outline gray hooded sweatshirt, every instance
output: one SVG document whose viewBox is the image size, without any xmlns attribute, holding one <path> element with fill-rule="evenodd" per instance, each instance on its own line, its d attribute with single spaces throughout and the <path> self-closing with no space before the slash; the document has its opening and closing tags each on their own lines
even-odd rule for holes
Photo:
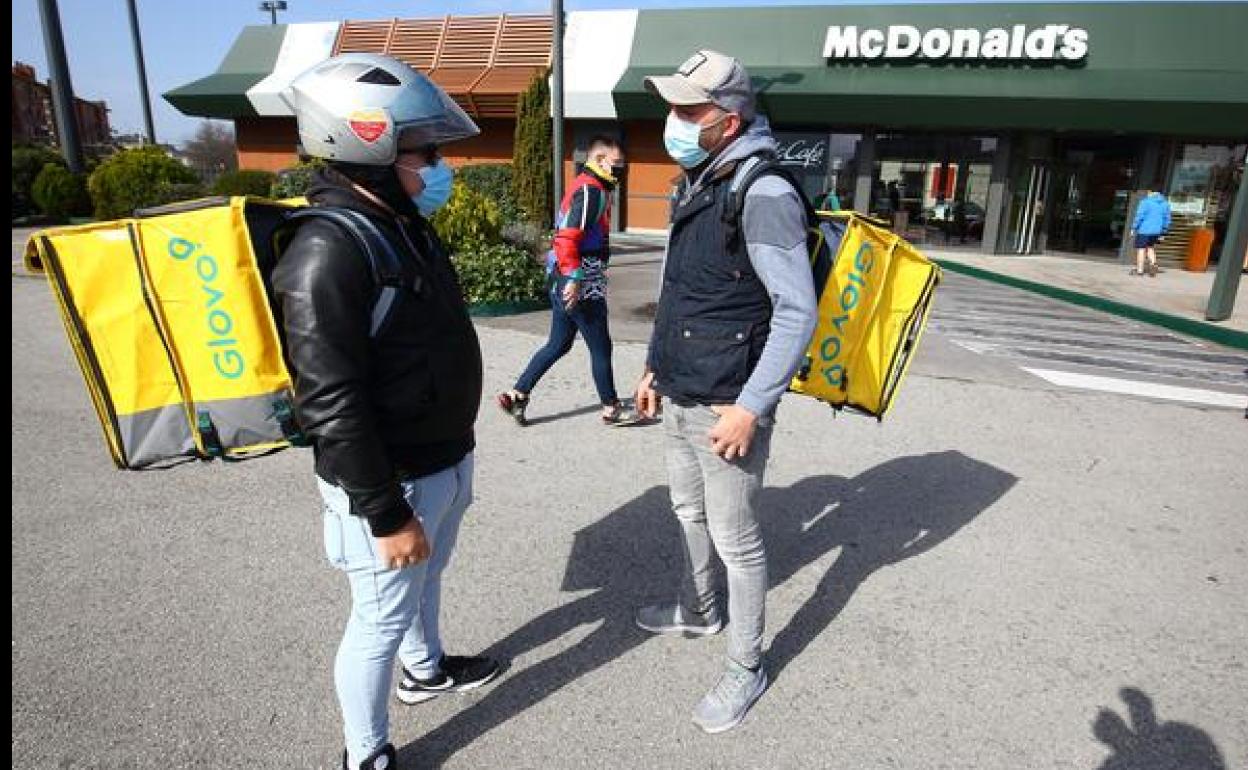
<svg viewBox="0 0 1248 770">
<path fill-rule="evenodd" d="M 751 265 L 769 294 L 773 310 L 769 335 L 759 360 L 737 399 L 737 404 L 759 417 L 771 417 L 802 360 L 817 322 L 816 296 L 806 245 L 805 208 L 797 190 L 782 177 L 769 175 L 756 180 L 746 193 L 742 221 L 742 231 Z M 697 195 L 717 170 L 726 164 L 757 154 L 774 157 L 777 147 L 765 116 L 758 115 L 747 132 L 722 150 L 698 175 L 686 192 L 687 198 Z"/>
</svg>

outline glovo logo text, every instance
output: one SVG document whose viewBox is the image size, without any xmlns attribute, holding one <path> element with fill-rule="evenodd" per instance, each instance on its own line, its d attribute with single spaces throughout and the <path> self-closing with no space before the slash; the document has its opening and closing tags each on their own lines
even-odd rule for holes
<svg viewBox="0 0 1248 770">
<path fill-rule="evenodd" d="M 823 375 L 831 387 L 843 387 L 845 380 L 845 364 L 843 360 L 845 327 L 849 320 L 851 312 L 857 307 L 867 286 L 868 277 L 874 265 L 874 256 L 872 244 L 864 241 L 855 254 L 853 265 L 847 277 L 847 281 L 838 298 L 838 314 L 831 319 L 834 332 L 823 341 L 820 347 L 820 357 L 823 363 Z"/>
<path fill-rule="evenodd" d="M 246 363 L 237 339 L 233 337 L 234 320 L 225 306 L 226 293 L 216 283 L 220 273 L 220 268 L 216 258 L 204 250 L 201 244 L 196 244 L 179 236 L 168 243 L 168 255 L 177 261 L 193 264 L 196 275 L 200 279 L 203 298 L 204 319 L 210 334 L 207 344 L 215 370 L 223 377 L 231 380 L 239 378 L 245 370 Z"/>
</svg>

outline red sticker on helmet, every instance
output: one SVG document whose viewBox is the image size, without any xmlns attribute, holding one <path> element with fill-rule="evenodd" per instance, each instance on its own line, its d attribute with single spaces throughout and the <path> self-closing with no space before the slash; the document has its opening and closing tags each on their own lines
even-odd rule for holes
<svg viewBox="0 0 1248 770">
<path fill-rule="evenodd" d="M 357 137 L 366 143 L 374 143 L 389 131 L 389 120 L 387 114 L 383 111 L 356 112 L 349 116 L 348 121 L 352 131 Z"/>
</svg>

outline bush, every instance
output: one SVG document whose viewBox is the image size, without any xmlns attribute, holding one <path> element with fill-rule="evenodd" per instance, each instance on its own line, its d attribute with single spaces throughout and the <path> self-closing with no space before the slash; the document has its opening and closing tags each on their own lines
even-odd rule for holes
<svg viewBox="0 0 1248 770">
<path fill-rule="evenodd" d="M 503 242 L 520 249 L 534 256 L 544 255 L 552 246 L 553 234 L 551 230 L 530 222 L 514 222 L 504 225 L 501 235 Z"/>
<path fill-rule="evenodd" d="M 451 253 L 471 251 L 487 246 L 501 245 L 502 220 L 498 207 L 485 195 L 474 190 L 461 180 L 457 180 L 454 184 L 451 197 L 446 206 L 435 214 L 432 223 L 437 233 Z"/>
<path fill-rule="evenodd" d="M 72 216 L 82 216 L 90 213 L 91 203 L 84 177 L 73 173 L 63 164 L 47 163 L 34 181 L 32 192 L 35 203 L 43 213 L 58 219 L 67 219 Z"/>
<path fill-rule="evenodd" d="M 545 270 L 526 252 L 506 244 L 496 243 L 477 245 L 455 254 L 453 259 L 460 281 L 465 299 L 469 304 L 519 302 L 543 299 L 545 295 Z"/>
<path fill-rule="evenodd" d="M 261 170 L 241 170 L 224 174 L 218 178 L 211 188 L 212 195 L 231 196 L 247 196 L 268 197 L 276 179 L 276 175 L 270 172 Z"/>
<path fill-rule="evenodd" d="M 153 198 L 152 206 L 161 206 L 206 197 L 207 193 L 201 184 L 194 182 L 188 183 L 164 183 L 159 186 Z"/>
<path fill-rule="evenodd" d="M 13 145 L 11 157 L 12 192 L 11 198 L 12 216 L 16 217 L 28 215 L 34 211 L 36 205 L 33 196 L 33 185 L 47 164 L 55 164 L 67 169 L 67 163 L 61 155 L 45 147 Z"/>
<path fill-rule="evenodd" d="M 482 193 L 496 204 L 505 223 L 511 223 L 523 220 L 522 213 L 513 193 L 513 168 L 511 164 L 481 164 L 463 167 L 457 171 L 457 178 L 476 191 Z"/>
<path fill-rule="evenodd" d="M 296 166 L 279 171 L 276 176 L 268 193 L 269 197 L 276 199 L 295 198 L 305 196 L 310 188 L 314 171 L 325 166 L 325 161 L 318 159 L 312 159 L 308 161 L 299 162 Z"/>
<path fill-rule="evenodd" d="M 134 210 L 170 202 L 163 199 L 173 194 L 184 194 L 185 189 L 177 186 L 196 184 L 196 174 L 175 160 L 159 147 L 147 146 L 140 148 L 125 150 L 103 161 L 90 177 L 89 188 L 97 219 L 114 219 L 131 215 Z"/>
</svg>

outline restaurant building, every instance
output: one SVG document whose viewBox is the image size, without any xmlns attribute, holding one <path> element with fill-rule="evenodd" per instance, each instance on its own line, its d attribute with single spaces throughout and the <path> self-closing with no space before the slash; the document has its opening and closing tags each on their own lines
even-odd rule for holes
<svg viewBox="0 0 1248 770">
<path fill-rule="evenodd" d="M 565 26 L 565 103 L 568 174 L 593 134 L 614 133 L 625 142 L 631 167 L 614 215 L 619 229 L 660 230 L 665 227 L 671 183 L 679 171 L 662 149 L 664 106 L 643 88 L 646 75 L 669 74 L 698 47 L 720 50 L 744 61 L 781 146 L 781 156 L 813 198 L 835 189 L 843 207 L 890 217 L 917 243 L 1004 254 L 1052 254 L 1120 258 L 1133 204 L 1149 189 L 1167 194 L 1175 212 L 1173 235 L 1162 245 L 1162 259 L 1182 259 L 1194 232 L 1211 233 L 1215 261 L 1224 245 L 1233 202 L 1243 183 L 1248 137 L 1248 3 L 1114 2 L 781 7 L 573 12 Z M 182 113 L 235 120 L 241 167 L 277 169 L 295 162 L 295 122 L 277 96 L 294 75 L 337 52 L 385 51 L 430 74 L 481 124 L 481 137 L 446 148 L 455 163 L 503 162 L 510 159 L 517 96 L 551 64 L 550 17 L 501 15 L 414 20 L 352 21 L 245 28 L 216 73 L 164 95 Z"/>
</svg>

